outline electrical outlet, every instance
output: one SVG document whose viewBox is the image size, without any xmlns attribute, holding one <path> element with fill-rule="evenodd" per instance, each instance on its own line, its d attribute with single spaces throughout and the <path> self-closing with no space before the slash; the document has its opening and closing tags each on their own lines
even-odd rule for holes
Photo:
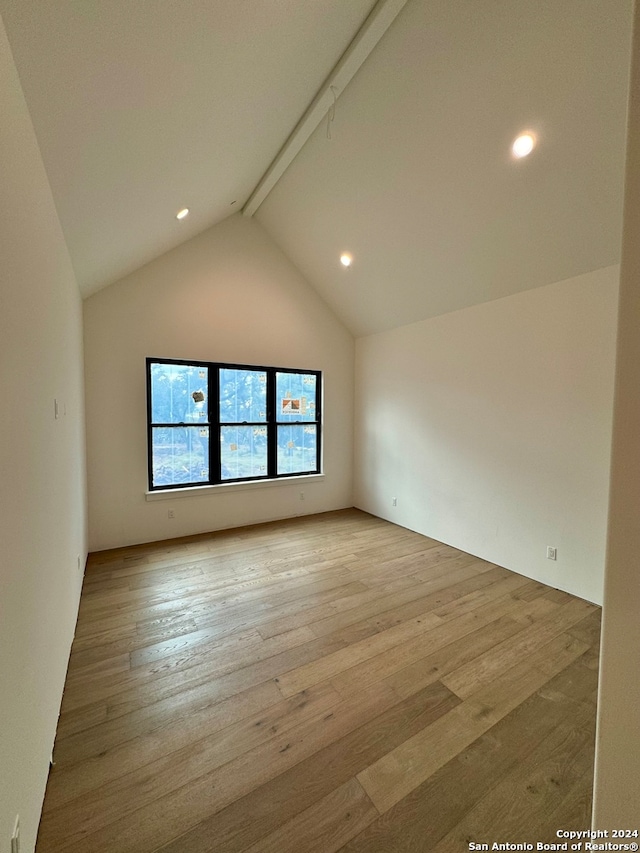
<svg viewBox="0 0 640 853">
<path fill-rule="evenodd" d="M 77 567 L 79 572 L 83 571 L 82 570 L 82 565 L 81 556 L 79 553 L 77 556 Z"/>
<path fill-rule="evenodd" d="M 557 557 L 557 547 L 547 546 L 547 550 L 546 555 L 547 559 L 556 561 Z"/>
<path fill-rule="evenodd" d="M 170 519 L 174 519 L 175 517 L 174 510 L 172 509 L 168 509 L 168 518 Z"/>
<path fill-rule="evenodd" d="M 300 502 L 305 500 L 305 496 L 304 492 L 300 492 L 299 495 Z"/>
<path fill-rule="evenodd" d="M 20 853 L 20 824 L 19 815 L 16 815 L 15 823 L 13 832 L 11 838 L 11 853 Z"/>
<path fill-rule="evenodd" d="M 397 499 L 398 498 L 394 497 L 392 499 L 392 506 L 397 506 Z"/>
</svg>

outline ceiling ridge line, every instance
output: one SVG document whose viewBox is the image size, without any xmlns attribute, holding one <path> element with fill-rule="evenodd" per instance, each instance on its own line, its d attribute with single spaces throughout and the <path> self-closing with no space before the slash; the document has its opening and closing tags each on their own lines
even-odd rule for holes
<svg viewBox="0 0 640 853">
<path fill-rule="evenodd" d="M 253 216 L 329 110 L 365 61 L 393 22 L 408 0 L 378 0 L 360 29 L 336 64 L 269 167 L 258 182 L 242 210 L 242 214 L 249 217 Z"/>
</svg>

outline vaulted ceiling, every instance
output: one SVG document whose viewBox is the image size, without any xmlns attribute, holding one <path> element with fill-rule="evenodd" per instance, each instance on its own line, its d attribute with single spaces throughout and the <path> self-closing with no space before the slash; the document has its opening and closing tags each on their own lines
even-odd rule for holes
<svg viewBox="0 0 640 853">
<path fill-rule="evenodd" d="M 624 0 L 410 0 L 338 102 L 330 140 L 320 126 L 257 213 L 259 220 L 357 335 L 394 327 L 574 276 L 620 261 L 622 196 L 632 3 Z M 512 141 L 522 130 L 533 130 L 539 144 L 529 157 L 516 161 L 509 152 Z M 337 260 L 345 249 L 353 255 L 353 265 L 345 271 Z"/>
<path fill-rule="evenodd" d="M 632 0 L 409 0 L 347 87 L 334 86 L 335 114 L 329 133 L 323 120 L 258 209 L 258 219 L 355 335 L 367 334 L 573 276 L 619 261 Z M 0 0 L 0 6 L 78 280 L 85 294 L 106 285 L 242 208 L 272 161 L 375 5 L 373 0 Z M 532 130 L 539 144 L 527 159 L 516 161 L 510 155 L 510 143 L 521 130 Z M 187 220 L 178 223 L 174 213 L 185 205 L 192 210 Z M 338 263 L 343 250 L 354 256 L 349 270 Z"/>
<path fill-rule="evenodd" d="M 323 82 L 369 14 L 374 0 L 65 0 L 0 0 L 0 8 L 80 288 L 87 294 L 119 278 L 242 208 L 244 203 Z M 192 213 L 183 223 L 175 219 L 176 212 L 187 205 Z"/>
</svg>

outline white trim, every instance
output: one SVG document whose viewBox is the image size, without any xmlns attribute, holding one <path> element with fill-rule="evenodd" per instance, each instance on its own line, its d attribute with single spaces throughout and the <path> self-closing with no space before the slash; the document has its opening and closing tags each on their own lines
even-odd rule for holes
<svg viewBox="0 0 640 853">
<path fill-rule="evenodd" d="M 199 497 L 225 493 L 232 491 L 249 490 L 297 484 L 308 484 L 312 482 L 322 482 L 325 478 L 325 474 L 311 474 L 306 475 L 273 479 L 227 483 L 150 491 L 145 492 L 145 501 L 154 501 L 188 497 Z"/>
</svg>

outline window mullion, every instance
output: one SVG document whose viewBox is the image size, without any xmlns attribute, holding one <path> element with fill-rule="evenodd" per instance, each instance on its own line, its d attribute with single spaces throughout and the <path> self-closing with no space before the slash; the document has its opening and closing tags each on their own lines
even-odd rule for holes
<svg viewBox="0 0 640 853">
<path fill-rule="evenodd" d="M 209 378 L 209 421 L 210 437 L 209 446 L 210 466 L 209 471 L 210 483 L 217 484 L 221 482 L 221 471 L 220 448 L 221 440 L 219 394 L 219 366 L 210 363 L 208 372 Z"/>
<path fill-rule="evenodd" d="M 277 435 L 276 420 L 277 410 L 275 369 L 267 369 L 267 454 L 268 478 L 275 478 L 277 475 Z"/>
</svg>

